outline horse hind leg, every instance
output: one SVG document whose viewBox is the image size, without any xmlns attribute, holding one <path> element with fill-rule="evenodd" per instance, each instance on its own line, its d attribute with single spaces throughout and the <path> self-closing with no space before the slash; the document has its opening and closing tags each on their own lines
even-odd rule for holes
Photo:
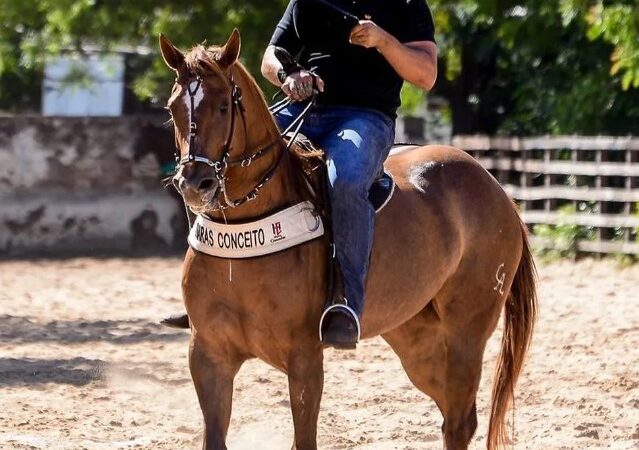
<svg viewBox="0 0 639 450">
<path fill-rule="evenodd" d="M 452 333 L 444 327 L 431 304 L 409 321 L 383 336 L 397 354 L 409 378 L 415 386 L 435 401 L 439 408 L 444 419 L 442 430 L 446 450 L 467 450 L 477 427 L 476 397 L 481 376 L 482 361 L 486 340 L 482 337 L 476 337 L 461 333 Z"/>
</svg>

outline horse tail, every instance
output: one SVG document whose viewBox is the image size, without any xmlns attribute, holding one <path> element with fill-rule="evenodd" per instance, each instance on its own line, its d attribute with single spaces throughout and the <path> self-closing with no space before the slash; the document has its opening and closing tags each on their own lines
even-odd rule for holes
<svg viewBox="0 0 639 450">
<path fill-rule="evenodd" d="M 504 327 L 500 354 L 498 358 L 493 385 L 491 412 L 487 442 L 487 450 L 497 450 L 506 446 L 509 441 L 509 435 L 505 419 L 506 414 L 512 402 L 514 416 L 514 389 L 525 359 L 526 353 L 529 347 L 537 314 L 536 271 L 529 244 L 526 225 L 520 221 L 523 244 L 522 254 L 510 292 L 505 305 L 504 316 Z"/>
</svg>

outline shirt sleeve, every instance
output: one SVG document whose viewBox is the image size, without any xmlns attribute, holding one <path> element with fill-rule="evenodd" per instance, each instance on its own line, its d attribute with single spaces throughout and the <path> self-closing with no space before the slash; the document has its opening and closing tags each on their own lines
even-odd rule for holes
<svg viewBox="0 0 639 450">
<path fill-rule="evenodd" d="M 288 51 L 292 55 L 296 55 L 302 48 L 302 43 L 296 31 L 294 15 L 297 7 L 297 0 L 290 0 L 290 1 L 270 40 L 269 45 L 281 47 Z"/>
<path fill-rule="evenodd" d="M 404 21 L 405 25 L 403 33 L 399 36 L 399 40 L 404 43 L 418 41 L 429 41 L 436 42 L 434 35 L 435 30 L 433 18 L 430 9 L 425 0 L 406 0 Z"/>
</svg>

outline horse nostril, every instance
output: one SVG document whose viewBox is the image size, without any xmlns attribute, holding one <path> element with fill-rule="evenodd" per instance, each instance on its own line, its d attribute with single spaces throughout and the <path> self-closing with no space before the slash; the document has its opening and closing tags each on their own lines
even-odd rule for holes
<svg viewBox="0 0 639 450">
<path fill-rule="evenodd" d="M 202 191 L 206 191 L 211 189 L 214 185 L 215 180 L 212 178 L 204 178 L 200 183 L 198 187 L 198 190 Z"/>
</svg>

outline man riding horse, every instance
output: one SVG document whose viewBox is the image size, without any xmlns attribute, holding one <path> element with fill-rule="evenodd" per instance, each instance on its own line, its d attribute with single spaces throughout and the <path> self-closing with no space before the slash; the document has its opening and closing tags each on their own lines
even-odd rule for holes
<svg viewBox="0 0 639 450">
<path fill-rule="evenodd" d="M 503 312 L 503 335 L 494 378 L 486 445 L 489 450 L 503 449 L 511 439 L 506 419 L 530 343 L 537 311 L 534 264 L 525 226 L 504 189 L 474 158 L 457 148 L 443 145 L 407 146 L 390 156 L 384 166 L 396 182 L 395 193 L 375 219 L 376 230 L 366 288 L 366 306 L 363 311 L 363 282 L 369 249 L 356 247 L 363 231 L 354 228 L 371 223 L 358 216 L 349 223 L 353 230 L 342 228 L 352 208 L 371 218 L 360 191 L 369 188 L 392 140 L 392 125 L 401 76 L 429 87 L 434 77 L 434 42 L 414 41 L 424 26 L 410 26 L 414 3 L 397 0 L 375 9 L 373 0 L 357 10 L 387 31 L 365 21 L 344 33 L 315 7 L 325 0 L 297 1 L 290 8 L 300 42 L 311 42 L 301 50 L 301 61 L 313 65 L 326 84 L 318 107 L 308 116 L 305 131 L 327 149 L 336 227 L 347 245 L 341 249 L 348 280 L 348 304 L 331 310 L 331 317 L 345 318 L 346 332 L 331 334 L 341 348 L 353 342 L 349 327 L 362 312 L 361 338 L 380 336 L 392 347 L 412 383 L 436 402 L 443 416 L 442 435 L 448 450 L 467 450 L 477 427 L 477 398 L 486 346 Z M 166 106 L 172 117 L 177 147 L 177 170 L 172 180 L 195 217 L 182 272 L 182 294 L 190 323 L 189 366 L 204 418 L 203 449 L 224 450 L 231 416 L 234 379 L 245 361 L 257 357 L 287 375 L 296 450 L 317 450 L 317 428 L 323 385 L 323 346 L 317 336 L 317 325 L 329 316 L 324 310 L 331 252 L 319 214 L 325 210 L 317 196 L 320 183 L 318 154 L 305 152 L 303 143 L 284 139 L 256 82 L 240 61 L 241 37 L 235 29 L 223 46 L 196 46 L 184 53 L 161 34 L 159 41 L 165 63 L 177 76 Z M 306 72 L 289 70 L 293 65 L 283 52 L 272 49 L 283 61 L 281 78 L 290 94 L 302 98 L 308 93 Z M 306 32 L 314 30 L 310 18 L 331 30 L 325 45 L 315 43 Z M 271 77 L 281 70 L 267 54 L 265 70 Z M 362 68 L 374 68 L 371 81 L 358 72 Z M 346 87 L 338 97 L 330 97 L 344 82 Z M 367 182 L 347 182 L 367 174 Z M 396 80 L 383 86 L 379 79 Z"/>
<path fill-rule="evenodd" d="M 291 0 L 272 37 L 262 62 L 262 74 L 296 102 L 278 113 L 277 120 L 283 130 L 305 109 L 300 103 L 309 98 L 316 87 L 320 92 L 316 99 L 317 103 L 300 131 L 326 152 L 329 178 L 333 236 L 338 260 L 344 279 L 344 303 L 332 308 L 324 318 L 323 342 L 331 346 L 352 348 L 359 339 L 359 321 L 364 308 L 365 288 L 373 237 L 375 211 L 368 199 L 368 191 L 379 173 L 394 141 L 396 112 L 400 104 L 400 91 L 404 80 L 426 90 L 431 90 L 437 75 L 437 53 L 432 15 L 424 0 L 389 1 L 385 0 L 333 0 L 332 5 L 320 0 Z M 313 72 L 295 67 L 287 71 L 275 55 L 275 47 L 283 48 L 292 55 L 298 55 L 300 64 Z M 177 321 L 169 319 L 168 325 Z"/>
<path fill-rule="evenodd" d="M 336 14 L 335 9 L 319 0 L 291 0 L 271 39 L 262 62 L 262 74 L 296 102 L 277 114 L 278 123 L 283 130 L 300 114 L 304 107 L 299 104 L 313 95 L 314 81 L 321 92 L 316 99 L 317 104 L 300 131 L 325 151 L 328 167 L 333 236 L 337 257 L 344 279 L 344 304 L 330 310 L 324 319 L 323 342 L 337 347 L 354 345 L 358 339 L 359 322 L 364 306 L 366 280 L 373 239 L 375 211 L 368 198 L 369 189 L 380 172 L 394 141 L 396 111 L 400 103 L 400 91 L 404 80 L 426 90 L 432 89 L 437 73 L 437 49 L 434 39 L 434 26 L 430 11 L 424 0 L 393 1 L 383 0 L 332 0 L 335 7 L 350 15 Z M 297 67 L 287 71 L 275 55 L 275 47 L 283 48 L 293 55 L 299 55 L 300 65 L 311 69 L 313 73 Z M 349 23 L 353 16 L 362 19 L 357 24 Z"/>
</svg>

